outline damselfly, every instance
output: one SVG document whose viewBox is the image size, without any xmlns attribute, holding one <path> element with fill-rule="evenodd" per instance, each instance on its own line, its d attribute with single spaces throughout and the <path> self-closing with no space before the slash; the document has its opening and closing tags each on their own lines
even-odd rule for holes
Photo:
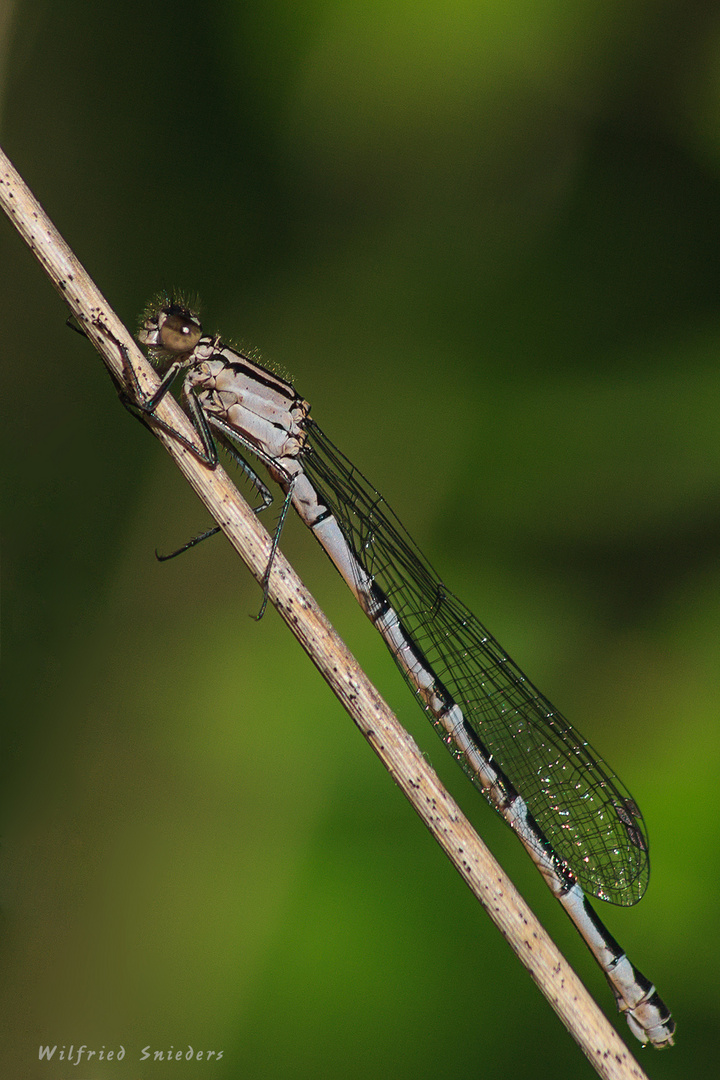
<svg viewBox="0 0 720 1080">
<path fill-rule="evenodd" d="M 675 1024 L 653 985 L 635 968 L 589 904 L 584 892 L 619 905 L 633 905 L 643 896 L 649 877 L 648 839 L 642 815 L 626 788 L 588 743 L 540 693 L 479 621 L 445 586 L 383 498 L 310 418 L 310 407 L 288 383 L 246 355 L 203 333 L 198 317 L 182 303 L 168 301 L 147 311 L 139 335 L 163 379 L 153 397 L 145 398 L 136 384 L 134 411 L 148 422 L 166 427 L 153 413 L 177 377 L 182 377 L 181 401 L 199 436 L 203 450 L 167 427 L 209 468 L 218 464 L 217 444 L 224 448 L 246 473 L 267 506 L 273 500 L 269 490 L 242 454 L 244 450 L 260 461 L 285 495 L 280 525 L 290 504 L 312 531 L 385 641 L 409 686 L 447 747 L 480 791 L 511 826 L 600 965 L 635 1036 L 658 1047 L 672 1044 Z"/>
</svg>

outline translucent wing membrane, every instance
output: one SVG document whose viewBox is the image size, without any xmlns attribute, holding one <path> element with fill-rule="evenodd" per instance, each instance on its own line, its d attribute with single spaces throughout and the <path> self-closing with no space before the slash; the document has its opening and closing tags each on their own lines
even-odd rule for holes
<svg viewBox="0 0 720 1080">
<path fill-rule="evenodd" d="M 335 517 L 358 562 L 385 594 L 398 615 L 407 637 L 419 648 L 440 684 L 438 689 L 459 704 L 478 744 L 499 770 L 511 794 L 520 793 L 538 825 L 560 859 L 589 893 L 619 905 L 633 905 L 643 896 L 649 877 L 648 840 L 642 816 L 626 788 L 587 742 L 526 677 L 482 624 L 444 585 L 388 505 L 362 475 L 311 420 L 306 422 L 307 442 L 301 458 L 304 471 Z M 455 749 L 398 660 L 397 664 L 439 733 L 472 780 L 483 790 L 461 751 Z"/>
</svg>

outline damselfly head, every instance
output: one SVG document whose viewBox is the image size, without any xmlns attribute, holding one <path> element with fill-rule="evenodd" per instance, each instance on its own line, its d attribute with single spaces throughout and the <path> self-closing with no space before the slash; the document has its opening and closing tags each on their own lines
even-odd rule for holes
<svg viewBox="0 0 720 1080">
<path fill-rule="evenodd" d="M 197 314 L 181 301 L 176 302 L 165 297 L 162 307 L 155 303 L 148 307 L 142 317 L 142 322 L 137 335 L 138 340 L 158 353 L 177 356 L 192 352 L 202 335 L 202 327 Z"/>
</svg>

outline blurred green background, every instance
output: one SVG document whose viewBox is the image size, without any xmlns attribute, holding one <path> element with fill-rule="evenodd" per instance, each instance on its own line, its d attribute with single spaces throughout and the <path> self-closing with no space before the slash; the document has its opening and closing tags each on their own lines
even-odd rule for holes
<svg viewBox="0 0 720 1080">
<path fill-rule="evenodd" d="M 206 326 L 286 367 L 324 429 L 386 496 L 448 583 L 610 762 L 640 802 L 653 839 L 651 889 L 636 909 L 602 907 L 601 916 L 671 1006 L 679 1025 L 676 1048 L 640 1059 L 652 1077 L 716 1076 L 720 957 L 717 934 L 720 574 L 720 10 L 704 2 L 383 2 L 100 2 L 21 0 L 0 5 L 3 146 L 112 304 L 131 325 L 152 293 L 179 285 L 202 295 Z M 65 328 L 66 310 L 8 223 L 0 223 L 2 467 L 2 826 L 0 898 L 6 933 L 2 997 L 2 1075 L 16 1078 L 318 1077 L 591 1077 L 594 1073 L 272 611 L 256 625 L 260 591 L 220 538 L 165 566 L 154 560 L 206 526 L 207 516 L 152 438 L 121 408 L 93 349 Z M 601 975 L 517 842 L 445 754 L 373 631 L 305 528 L 291 520 L 282 546 L 608 1014 L 614 1003 Z M 126 1048 L 124 1061 L 74 1068 L 37 1060 L 41 1045 Z M 141 1048 L 184 1050 L 223 1050 L 221 1062 L 140 1063 Z"/>
</svg>

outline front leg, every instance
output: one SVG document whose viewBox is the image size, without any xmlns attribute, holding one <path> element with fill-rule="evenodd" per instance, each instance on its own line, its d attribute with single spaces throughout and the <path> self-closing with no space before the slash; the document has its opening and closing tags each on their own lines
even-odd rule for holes
<svg viewBox="0 0 720 1080">
<path fill-rule="evenodd" d="M 201 462 L 211 468 L 215 468 L 218 462 L 217 450 L 205 416 L 195 398 L 191 395 L 196 407 L 186 412 L 202 444 L 202 449 L 175 428 L 156 415 L 156 408 L 168 393 L 180 373 L 190 367 L 195 361 L 188 355 L 174 361 L 162 377 L 160 384 L 151 396 L 147 396 L 141 385 L 126 346 L 118 340 L 105 325 L 99 327 L 117 347 L 121 355 L 127 382 L 118 388 L 119 399 L 125 408 L 151 431 L 155 428 L 159 428 L 179 442 Z"/>
</svg>

